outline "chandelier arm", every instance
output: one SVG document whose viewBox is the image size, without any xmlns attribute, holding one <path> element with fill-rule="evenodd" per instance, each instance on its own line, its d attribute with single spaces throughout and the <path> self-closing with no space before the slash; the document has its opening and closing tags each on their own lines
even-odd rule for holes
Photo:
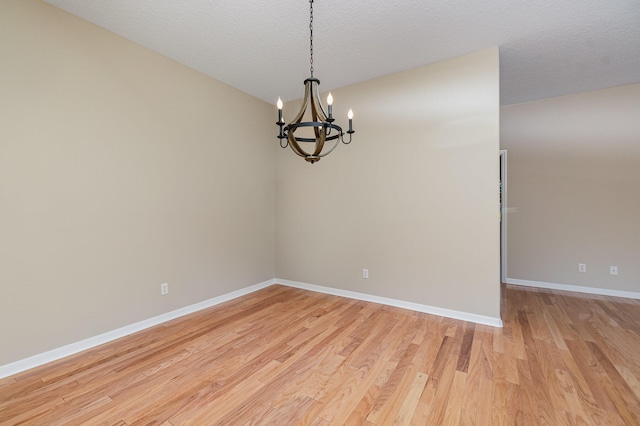
<svg viewBox="0 0 640 426">
<path fill-rule="evenodd" d="M 307 79 L 304 83 L 305 83 L 305 92 L 304 96 L 299 112 L 287 127 L 289 127 L 293 124 L 297 124 L 301 122 L 306 110 L 309 103 L 309 99 L 311 92 L 311 83 L 312 85 L 311 79 Z"/>
<path fill-rule="evenodd" d="M 323 123 L 322 127 L 316 127 L 316 149 L 313 155 L 319 156 L 324 148 L 327 135 L 327 129 L 331 130 L 331 125 L 320 101 L 318 85 L 312 85 L 312 94 L 311 98 L 313 117 L 314 121 L 320 121 Z"/>
<path fill-rule="evenodd" d="M 295 132 L 298 127 L 297 125 L 301 123 L 309 103 L 309 99 L 311 92 L 311 88 L 313 79 L 306 79 L 305 82 L 305 92 L 301 107 L 298 113 L 291 123 L 284 128 L 288 134 L 288 144 L 296 154 L 302 157 L 307 157 L 309 154 L 303 149 L 302 149 L 298 143 L 298 138 L 295 137 Z"/>
<path fill-rule="evenodd" d="M 318 126 L 313 126 L 313 130 L 315 138 L 316 142 L 320 136 L 321 133 L 324 133 L 323 129 L 323 125 L 322 124 Z M 317 122 L 317 119 L 315 114 L 312 114 L 312 118 L 313 122 Z"/>
<path fill-rule="evenodd" d="M 297 155 L 302 157 L 306 157 L 309 155 L 306 151 L 301 148 L 296 139 L 294 135 L 293 129 L 292 128 L 289 132 L 288 137 L 288 143 L 291 148 Z"/>
<path fill-rule="evenodd" d="M 313 154 L 311 155 L 318 157 L 322 151 L 323 150 L 326 138 L 324 127 L 319 129 L 319 136 L 316 136 L 316 148 Z M 318 130 L 318 127 L 314 127 L 314 129 Z"/>
<path fill-rule="evenodd" d="M 347 132 L 349 135 L 349 139 L 346 143 L 345 141 L 342 132 L 340 138 L 343 144 L 350 144 L 352 140 L 352 134 L 356 132 L 352 131 L 351 132 Z"/>
<path fill-rule="evenodd" d="M 313 121 L 317 121 L 328 122 L 328 117 L 325 112 L 319 98 L 319 93 L 318 84 L 314 85 L 312 83 L 311 90 L 311 101 Z"/>
<path fill-rule="evenodd" d="M 326 134 L 325 132 L 327 124 L 327 117 L 319 100 L 319 96 L 318 87 L 319 81 L 310 81 L 309 86 L 312 121 L 315 122 L 322 122 L 321 126 L 314 126 L 313 128 L 315 136 L 315 149 L 313 156 L 318 156 L 323 150 L 326 138 Z"/>
<path fill-rule="evenodd" d="M 331 122 L 330 125 L 326 126 L 326 130 L 325 130 L 328 140 L 330 140 L 329 138 L 333 139 L 336 135 L 332 135 L 332 131 L 337 128 L 341 133 L 341 128 L 338 127 L 340 126 L 333 125 Z"/>
<path fill-rule="evenodd" d="M 300 111 L 298 111 L 298 115 L 295 116 L 295 117 L 287 127 L 291 126 L 293 124 L 297 124 L 301 122 L 305 112 L 307 111 L 307 105 L 309 102 L 309 94 L 310 90 L 308 88 L 308 84 L 312 84 L 311 83 L 307 83 L 306 79 L 304 85 L 305 86 L 304 91 L 304 97 L 302 100 L 302 105 L 300 105 Z"/>
</svg>

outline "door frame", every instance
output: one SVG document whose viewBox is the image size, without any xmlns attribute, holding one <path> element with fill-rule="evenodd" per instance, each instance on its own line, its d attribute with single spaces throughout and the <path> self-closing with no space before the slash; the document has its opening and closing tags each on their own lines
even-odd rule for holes
<svg viewBox="0 0 640 426">
<path fill-rule="evenodd" d="M 507 279 L 507 198 L 507 150 L 500 150 L 500 179 L 502 187 L 501 189 L 500 216 L 500 263 L 501 269 L 500 273 L 501 283 L 505 283 Z"/>
</svg>

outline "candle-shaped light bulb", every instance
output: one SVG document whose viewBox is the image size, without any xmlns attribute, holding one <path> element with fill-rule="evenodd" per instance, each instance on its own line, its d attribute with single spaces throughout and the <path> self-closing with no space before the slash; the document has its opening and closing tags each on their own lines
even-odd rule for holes
<svg viewBox="0 0 640 426">
<path fill-rule="evenodd" d="M 332 93 L 329 93 L 327 99 L 329 118 L 330 119 L 332 119 L 332 108 L 333 98 L 331 94 Z"/>
<path fill-rule="evenodd" d="M 353 133 L 352 126 L 353 112 L 351 108 L 348 113 L 349 125 L 349 132 Z"/>
<path fill-rule="evenodd" d="M 283 104 L 281 99 L 279 97 L 277 102 L 278 114 L 278 124 L 283 123 L 282 116 L 282 112 Z"/>
</svg>

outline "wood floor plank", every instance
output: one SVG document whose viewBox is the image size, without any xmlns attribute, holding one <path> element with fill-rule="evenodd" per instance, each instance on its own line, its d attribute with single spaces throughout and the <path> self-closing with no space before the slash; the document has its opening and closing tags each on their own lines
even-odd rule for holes
<svg viewBox="0 0 640 426">
<path fill-rule="evenodd" d="M 456 371 L 457 358 L 455 356 L 447 355 L 446 360 L 438 379 L 434 380 L 432 375 L 432 381 L 436 384 L 435 393 L 433 400 L 431 403 L 431 408 L 427 422 L 424 424 L 443 424 L 447 412 L 447 408 L 451 395 L 451 391 Z"/>
<path fill-rule="evenodd" d="M 640 380 L 631 370 L 631 369 L 625 366 L 616 365 L 615 367 L 628 386 L 636 396 L 637 399 L 640 400 Z"/>
<path fill-rule="evenodd" d="M 276 285 L 26 372 L 0 380 L 0 426 L 9 425 L 190 425 L 214 424 L 341 425 L 510 425 L 514 424 L 593 425 L 640 425 L 640 301 L 503 285 L 503 328 L 495 328 L 382 305 Z"/>
<path fill-rule="evenodd" d="M 493 394 L 492 390 L 493 386 L 493 382 L 483 377 L 480 378 L 478 400 L 475 425 L 490 425 L 493 414 L 493 403 L 492 405 Z"/>
<path fill-rule="evenodd" d="M 411 382 L 411 371 L 415 374 L 417 367 L 412 363 L 417 350 L 417 345 L 411 344 L 406 350 L 402 358 L 400 359 L 391 375 L 385 383 L 372 408 L 367 416 L 366 420 L 375 424 L 385 424 L 384 419 L 389 418 L 389 413 L 397 403 L 399 399 L 399 395 L 403 396 L 407 393 L 409 389 L 401 385 Z M 403 381 L 404 377 L 410 378 Z"/>
<path fill-rule="evenodd" d="M 460 423 L 462 425 L 475 425 L 478 407 L 480 380 L 483 376 L 482 367 L 483 361 L 486 362 L 482 353 L 482 342 L 478 339 L 472 343 L 469 365 L 464 393 L 462 400 L 462 409 Z"/>
<path fill-rule="evenodd" d="M 504 369 L 504 354 L 500 353 L 496 353 L 494 357 L 492 386 L 491 415 L 491 420 L 489 424 L 498 426 L 507 425 L 507 412 L 506 408 L 507 404 L 506 396 L 507 388 L 507 384 Z"/>
<path fill-rule="evenodd" d="M 459 424 L 462 412 L 462 401 L 466 384 L 467 374 L 457 369 L 454 374 L 453 381 L 451 386 L 450 395 L 445 412 L 443 424 L 450 424 L 455 425 Z"/>
<path fill-rule="evenodd" d="M 347 425 L 359 425 L 369 423 L 366 419 L 383 388 L 397 366 L 397 362 L 386 361 L 381 371 L 378 373 L 373 382 L 367 389 L 367 391 L 360 400 L 358 404 L 351 411 L 344 424 Z"/>
<path fill-rule="evenodd" d="M 424 373 L 417 373 L 414 378 L 414 380 L 407 394 L 402 403 L 402 405 L 393 423 L 395 425 L 409 425 L 420 397 L 425 387 L 428 380 L 428 375 Z"/>
</svg>

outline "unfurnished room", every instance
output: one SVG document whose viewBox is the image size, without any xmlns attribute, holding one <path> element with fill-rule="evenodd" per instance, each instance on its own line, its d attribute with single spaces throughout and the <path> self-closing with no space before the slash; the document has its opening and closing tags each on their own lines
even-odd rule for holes
<svg viewBox="0 0 640 426">
<path fill-rule="evenodd" d="M 219 0 L 0 0 L 0 425 L 604 425 L 640 425 L 640 2 L 633 0 L 430 1 L 284 0 L 279 2 Z"/>
</svg>

